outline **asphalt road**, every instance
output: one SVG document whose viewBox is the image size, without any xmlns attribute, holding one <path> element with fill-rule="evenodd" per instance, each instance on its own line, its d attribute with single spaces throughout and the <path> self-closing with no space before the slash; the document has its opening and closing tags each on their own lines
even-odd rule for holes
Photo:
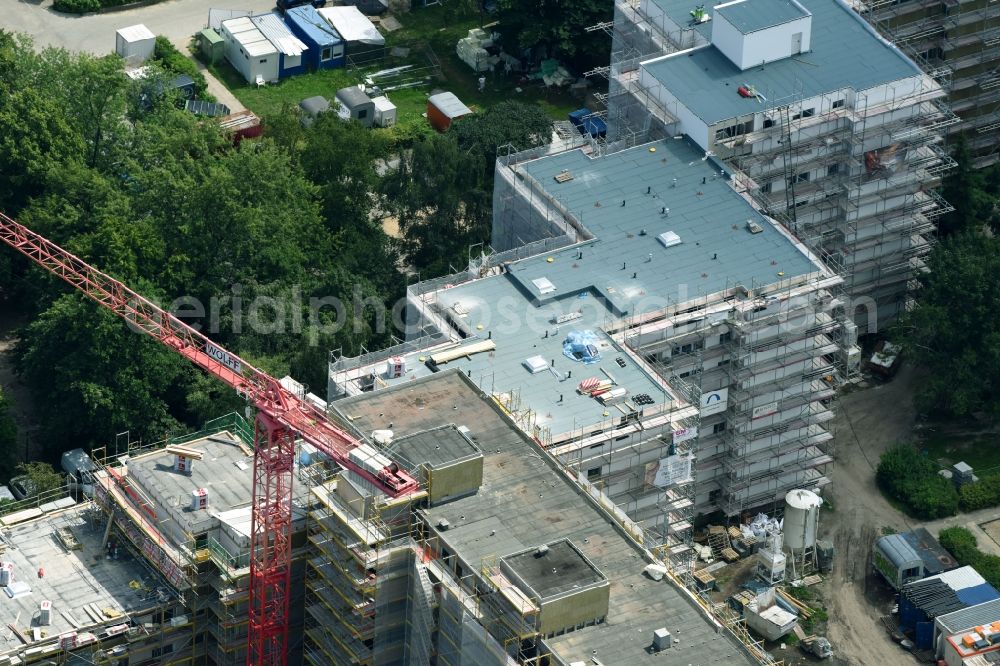
<svg viewBox="0 0 1000 666">
<path fill-rule="evenodd" d="M 209 8 L 246 10 L 256 12 L 268 11 L 274 7 L 274 0 L 170 0 L 147 7 L 117 12 L 80 16 L 61 14 L 52 10 L 52 0 L 0 0 L 0 27 L 8 31 L 28 33 L 39 47 L 60 46 L 72 51 L 85 51 L 97 54 L 113 52 L 115 48 L 115 30 L 142 22 L 155 34 L 168 36 L 175 43 L 185 43 L 190 36 L 207 26 Z"/>
</svg>

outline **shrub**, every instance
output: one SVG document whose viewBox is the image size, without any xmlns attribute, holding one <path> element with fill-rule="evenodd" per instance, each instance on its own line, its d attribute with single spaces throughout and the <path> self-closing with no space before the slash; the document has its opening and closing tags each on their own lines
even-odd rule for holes
<svg viewBox="0 0 1000 666">
<path fill-rule="evenodd" d="M 982 478 L 978 481 L 962 486 L 959 492 L 961 508 L 965 511 L 972 511 L 995 506 L 1000 504 L 1000 474 L 992 474 Z"/>
<path fill-rule="evenodd" d="M 153 57 L 166 72 L 175 75 L 187 74 L 195 81 L 195 91 L 197 98 L 206 99 L 207 82 L 195 63 L 178 51 L 166 37 L 156 36 L 155 45 Z"/>
<path fill-rule="evenodd" d="M 58 11 L 70 13 L 83 13 L 96 11 L 102 7 L 100 0 L 55 0 L 53 7 Z"/>
<path fill-rule="evenodd" d="M 980 551 L 977 546 L 976 538 L 968 529 L 961 527 L 953 527 L 942 530 L 939 534 L 939 543 L 950 552 L 961 566 L 971 566 L 991 585 L 996 588 L 1000 588 L 1000 557 Z"/>
<path fill-rule="evenodd" d="M 876 473 L 877 483 L 886 494 L 902 503 L 906 511 L 915 517 L 923 519 L 933 519 L 953 515 L 957 512 L 959 504 L 958 493 L 951 481 L 938 475 L 938 466 L 931 460 L 922 455 L 912 447 L 907 445 L 896 445 L 885 452 L 881 457 Z"/>
</svg>

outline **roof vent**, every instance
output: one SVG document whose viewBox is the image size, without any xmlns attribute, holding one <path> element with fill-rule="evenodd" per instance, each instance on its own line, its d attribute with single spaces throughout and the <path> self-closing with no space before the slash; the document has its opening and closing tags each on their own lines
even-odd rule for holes
<svg viewBox="0 0 1000 666">
<path fill-rule="evenodd" d="M 554 180 L 558 183 L 564 183 L 573 180 L 574 176 L 570 173 L 568 169 L 565 169 L 560 172 L 554 176 Z"/>
<path fill-rule="evenodd" d="M 196 511 L 210 508 L 209 507 L 209 496 L 208 489 L 204 488 L 199 488 L 192 491 L 191 500 L 191 510 Z"/>
<path fill-rule="evenodd" d="M 546 555 L 549 551 L 549 547 L 543 544 L 536 549 L 534 553 L 535 557 L 542 557 Z"/>
<path fill-rule="evenodd" d="M 658 235 L 657 238 L 662 245 L 666 248 L 672 247 L 682 243 L 682 241 L 678 234 L 673 231 L 668 231 Z"/>
<path fill-rule="evenodd" d="M 749 218 L 746 222 L 746 229 L 752 234 L 757 234 L 763 232 L 763 226 L 757 222 Z"/>
<path fill-rule="evenodd" d="M 450 525 L 448 520 L 442 518 L 438 521 L 437 526 L 440 531 L 445 531 L 449 529 Z"/>
<path fill-rule="evenodd" d="M 666 628 L 661 628 L 654 631 L 653 640 L 653 649 L 658 652 L 670 648 L 672 644 L 672 637 Z"/>
<path fill-rule="evenodd" d="M 544 371 L 548 369 L 549 365 L 543 357 L 538 355 L 527 358 L 522 363 L 531 374 L 536 374 Z"/>
<path fill-rule="evenodd" d="M 556 289 L 553 283 L 548 278 L 542 277 L 540 278 L 532 279 L 532 283 L 539 291 L 543 295 L 554 292 Z"/>
</svg>

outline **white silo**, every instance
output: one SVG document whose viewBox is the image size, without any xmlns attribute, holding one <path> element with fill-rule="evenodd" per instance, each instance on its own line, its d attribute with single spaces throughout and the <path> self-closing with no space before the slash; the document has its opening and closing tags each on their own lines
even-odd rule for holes
<svg viewBox="0 0 1000 666">
<path fill-rule="evenodd" d="M 819 508 L 822 503 L 822 498 L 812 491 L 801 489 L 797 489 L 787 493 L 785 500 L 785 509 L 783 527 L 785 547 L 793 552 L 810 549 L 815 546 L 817 532 Z"/>
</svg>

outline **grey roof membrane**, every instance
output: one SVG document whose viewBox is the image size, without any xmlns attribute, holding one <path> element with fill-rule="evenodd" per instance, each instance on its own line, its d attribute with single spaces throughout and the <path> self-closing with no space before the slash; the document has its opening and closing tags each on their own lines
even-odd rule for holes
<svg viewBox="0 0 1000 666">
<path fill-rule="evenodd" d="M 728 666 L 751 663 L 736 646 L 721 634 L 667 580 L 655 581 L 642 574 L 646 563 L 638 547 L 623 536 L 606 515 L 597 511 L 578 488 L 503 416 L 497 406 L 459 372 L 444 372 L 334 403 L 362 433 L 384 427 L 387 419 L 392 418 L 398 437 L 437 426 L 447 419 L 458 425 L 468 425 L 484 453 L 484 483 L 478 493 L 425 510 L 431 526 L 445 518 L 452 527 L 442 533 L 449 545 L 469 566 L 478 569 L 484 557 L 508 555 L 567 537 L 610 582 L 610 603 L 607 621 L 545 641 L 567 663 L 590 660 L 595 655 L 605 664 L 686 666 L 692 664 Z M 647 652 L 655 630 L 663 626 L 682 639 L 680 644 L 658 654 Z"/>
<path fill-rule="evenodd" d="M 723 17 L 744 34 L 783 24 L 793 20 L 809 16 L 809 12 L 790 0 L 742 0 L 715 7 L 715 13 Z"/>
<path fill-rule="evenodd" d="M 836 0 L 801 0 L 802 5 L 813 15 L 811 34 L 811 50 L 806 53 L 742 71 L 714 46 L 701 47 L 694 50 L 666 56 L 644 63 L 643 67 L 697 116 L 709 125 L 762 110 L 762 104 L 755 99 L 741 97 L 737 92 L 738 86 L 751 85 L 769 101 L 805 99 L 847 88 L 861 90 L 920 74 L 920 69 L 897 49 L 884 41 L 851 10 Z M 688 5 L 657 0 L 682 25 L 689 24 Z M 757 0 L 747 0 L 745 11 L 753 8 Z"/>
<path fill-rule="evenodd" d="M 426 463 L 433 468 L 451 463 L 481 453 L 478 447 L 463 436 L 452 424 L 394 439 L 388 450 L 414 465 Z"/>
<path fill-rule="evenodd" d="M 577 588 L 583 588 L 606 581 L 606 577 L 587 562 L 573 546 L 570 540 L 565 539 L 549 544 L 543 549 L 533 547 L 519 553 L 504 556 L 503 561 L 543 600 L 559 595 Z"/>
<path fill-rule="evenodd" d="M 41 519 L 16 525 L 5 530 L 5 540 L 9 545 L 1 559 L 14 565 L 14 580 L 26 583 L 31 589 L 27 594 L 13 598 L 0 593 L 0 622 L 5 628 L 0 637 L 0 654 L 23 648 L 25 644 L 5 626 L 12 623 L 23 632 L 30 627 L 38 627 L 49 637 L 78 630 L 67 616 L 73 617 L 81 628 L 92 628 L 95 623 L 83 609 L 84 605 L 95 604 L 102 612 L 106 608 L 122 613 L 133 613 L 157 607 L 156 590 L 160 586 L 166 587 L 162 580 L 154 576 L 124 548 L 119 548 L 118 559 L 107 559 L 102 543 L 106 519 L 87 520 L 87 508 L 76 507 Z M 81 546 L 78 550 L 66 550 L 57 536 L 59 529 L 67 529 Z M 49 626 L 39 624 L 39 603 L 44 600 L 52 602 Z M 115 619 L 108 617 L 104 624 L 109 626 L 126 622 L 125 616 Z M 130 588 L 129 581 L 138 581 L 138 589 Z M 37 575 L 40 568 L 45 569 L 44 576 Z"/>
<path fill-rule="evenodd" d="M 751 287 L 823 270 L 773 224 L 742 199 L 688 140 L 670 139 L 595 158 L 577 150 L 541 158 L 519 166 L 582 222 L 596 238 L 581 244 L 508 264 L 507 272 L 438 291 L 436 300 L 443 309 L 459 305 L 463 321 L 478 339 L 491 338 L 497 349 L 453 360 L 440 368 L 460 368 L 488 393 L 519 391 L 522 403 L 535 409 L 538 423 L 556 435 L 618 418 L 623 414 L 575 391 L 582 379 L 610 375 L 633 396 L 644 393 L 659 405 L 677 398 L 630 359 L 602 329 L 624 313 L 648 312 L 741 284 Z M 563 356 L 567 332 L 593 330 L 601 360 L 590 365 Z M 408 357 L 407 372 L 403 382 L 431 373 L 418 359 L 427 355 L 421 351 Z M 523 364 L 526 358 L 540 356 L 553 367 L 532 375 Z M 668 230 L 679 234 L 682 244 L 666 248 L 655 237 Z M 549 279 L 555 290 L 543 295 L 534 280 Z M 754 235 L 746 230 L 747 219 L 759 222 L 764 231 Z M 555 316 L 579 313 L 575 320 L 556 325 Z M 553 178 L 566 170 L 574 179 L 558 184 Z"/>
<path fill-rule="evenodd" d="M 704 157 L 705 153 L 686 140 L 668 139 L 593 159 L 580 150 L 565 152 L 526 163 L 523 168 L 586 227 L 597 239 L 581 246 L 582 259 L 575 259 L 578 247 L 519 261 L 512 265 L 513 279 L 541 303 L 555 301 L 586 290 L 608 301 L 614 310 L 633 314 L 661 309 L 668 302 L 678 302 L 730 288 L 736 284 L 766 284 L 820 270 L 797 246 L 738 195 Z M 665 249 L 656 236 L 670 230 L 679 235 L 682 243 Z M 531 280 L 546 276 L 557 290 L 544 297 Z M 745 227 L 748 219 L 765 226 L 763 233 L 750 234 Z M 566 169 L 574 179 L 558 184 L 553 178 Z"/>
<path fill-rule="evenodd" d="M 253 460 L 226 433 L 184 444 L 185 448 L 200 450 L 204 456 L 203 460 L 193 462 L 191 475 L 175 471 L 173 467 L 173 455 L 161 450 L 131 459 L 128 464 L 129 476 L 139 484 L 153 501 L 159 513 L 167 515 L 184 531 L 196 535 L 214 527 L 216 523 L 213 514 L 249 504 L 252 498 Z M 209 492 L 209 510 L 190 511 L 192 490 L 205 487 Z"/>
</svg>

